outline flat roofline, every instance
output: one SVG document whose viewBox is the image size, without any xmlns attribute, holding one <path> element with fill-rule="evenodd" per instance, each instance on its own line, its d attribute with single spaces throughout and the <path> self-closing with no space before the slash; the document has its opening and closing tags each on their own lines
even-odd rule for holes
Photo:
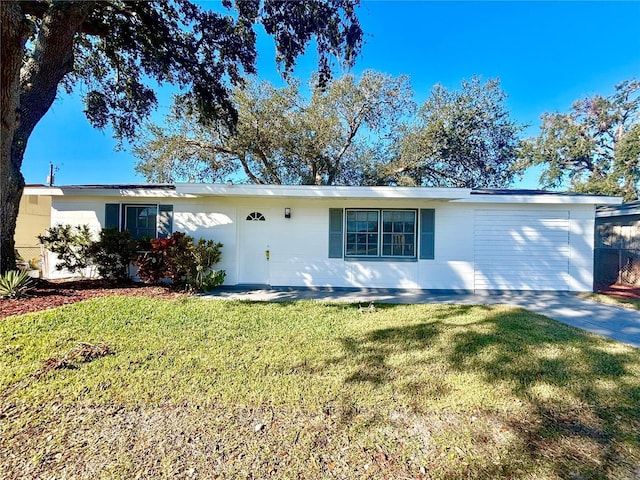
<svg viewBox="0 0 640 480">
<path fill-rule="evenodd" d="M 25 187 L 25 195 L 57 195 L 144 197 L 193 198 L 210 196 L 227 197 L 292 198 L 329 199 L 381 199 L 440 200 L 461 203 L 514 203 L 618 205 L 623 201 L 618 197 L 537 190 L 507 189 L 479 189 L 422 187 L 370 186 L 327 186 L 305 185 L 267 185 L 245 184 L 177 183 L 175 184 L 131 184 L 48 186 L 33 186 Z"/>
<path fill-rule="evenodd" d="M 176 183 L 177 192 L 207 196 L 244 197 L 302 198 L 370 198 L 409 199 L 440 199 L 449 200 L 469 197 L 470 189 L 462 188 L 399 187 L 391 186 L 334 186 L 298 185 L 212 184 Z"/>
</svg>

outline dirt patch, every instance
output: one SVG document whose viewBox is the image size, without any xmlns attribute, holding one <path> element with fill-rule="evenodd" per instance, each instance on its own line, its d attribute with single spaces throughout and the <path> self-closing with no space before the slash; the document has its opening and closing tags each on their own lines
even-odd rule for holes
<svg viewBox="0 0 640 480">
<path fill-rule="evenodd" d="M 624 300 L 640 300 L 640 287 L 636 286 L 627 285 L 621 284 L 614 284 L 598 291 L 597 293 L 603 294 L 613 298 Z"/>
<path fill-rule="evenodd" d="M 177 298 L 186 296 L 185 292 L 177 292 L 166 286 L 152 286 L 131 282 L 116 284 L 104 280 L 88 279 L 81 280 L 73 279 L 63 279 L 61 280 L 38 280 L 35 287 L 27 297 L 18 299 L 0 299 L 0 318 L 4 318 L 9 316 L 40 311 L 94 298 L 117 295 L 122 296 L 137 296 L 161 298 Z"/>
</svg>

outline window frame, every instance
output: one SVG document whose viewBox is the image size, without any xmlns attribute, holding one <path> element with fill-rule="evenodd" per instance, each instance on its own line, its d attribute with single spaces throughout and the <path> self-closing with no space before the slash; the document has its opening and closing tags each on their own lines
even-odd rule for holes
<svg viewBox="0 0 640 480">
<path fill-rule="evenodd" d="M 128 213 L 129 208 L 142 208 L 155 207 L 156 211 L 155 216 L 155 224 L 154 233 L 153 237 L 148 237 L 154 240 L 158 238 L 158 225 L 160 209 L 160 204 L 146 203 L 127 203 L 122 205 L 122 220 L 121 227 L 120 231 L 127 231 L 131 234 L 131 238 L 136 240 L 140 240 L 146 237 L 139 237 L 134 236 L 132 231 L 128 229 Z"/>
<path fill-rule="evenodd" d="M 410 208 L 344 208 L 344 231 L 343 236 L 344 260 L 389 261 L 417 261 L 418 257 L 418 209 Z M 413 255 L 403 255 L 383 254 L 384 240 L 384 214 L 393 212 L 411 212 L 413 215 Z M 351 212 L 375 212 L 376 216 L 377 228 L 375 234 L 377 236 L 376 247 L 376 255 L 360 254 L 348 254 L 348 236 L 354 234 L 356 235 L 363 232 L 349 232 L 348 227 L 349 222 L 348 217 Z M 367 231 L 363 234 L 369 235 L 374 232 Z M 402 232 L 403 236 L 409 233 Z M 392 234 L 395 232 L 387 232 L 387 234 Z"/>
</svg>

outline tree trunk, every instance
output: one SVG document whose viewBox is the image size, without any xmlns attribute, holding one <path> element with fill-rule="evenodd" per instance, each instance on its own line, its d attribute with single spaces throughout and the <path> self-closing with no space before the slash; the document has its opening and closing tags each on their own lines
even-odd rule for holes
<svg viewBox="0 0 640 480">
<path fill-rule="evenodd" d="M 33 48 L 33 53 L 23 65 L 23 56 L 31 22 L 24 16 L 20 3 L 15 1 L 2 1 L 0 5 L 2 9 L 2 146 L 0 162 L 0 274 L 15 267 L 15 246 L 14 237 L 19 204 L 24 185 L 21 167 L 28 140 L 34 128 L 50 108 L 56 96 L 58 86 L 66 74 L 73 70 L 73 42 L 89 12 L 96 6 L 93 2 L 51 3 L 41 17 L 41 24 Z"/>
<path fill-rule="evenodd" d="M 13 139 L 20 120 L 20 70 L 22 63 L 22 57 L 29 31 L 29 24 L 23 16 L 19 4 L 14 1 L 2 1 L 0 5 L 0 15 L 2 28 L 1 39 L 1 75 L 0 79 L 1 91 L 0 103 L 1 109 L 0 184 L 0 274 L 15 268 L 15 249 L 14 236 L 18 207 L 24 183 L 20 170 L 11 157 Z"/>
</svg>

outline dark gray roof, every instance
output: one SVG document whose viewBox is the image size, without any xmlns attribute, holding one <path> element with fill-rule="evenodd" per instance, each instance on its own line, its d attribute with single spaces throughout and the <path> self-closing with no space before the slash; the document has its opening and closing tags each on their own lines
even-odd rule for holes
<svg viewBox="0 0 640 480">
<path fill-rule="evenodd" d="M 480 188 L 471 190 L 471 195 L 477 194 L 488 195 L 556 195 L 576 197 L 585 196 L 593 197 L 594 196 L 605 196 L 607 195 L 590 194 L 570 192 L 527 189 L 500 189 Z"/>
<path fill-rule="evenodd" d="M 624 203 L 620 205 L 610 206 L 598 206 L 596 209 L 596 217 L 610 217 L 640 214 L 640 201 L 634 201 L 632 202 Z"/>
<path fill-rule="evenodd" d="M 143 189 L 145 190 L 162 189 L 176 190 L 175 184 L 98 184 L 96 185 L 75 185 L 53 186 L 59 188 L 83 190 L 94 189 L 111 189 L 120 190 Z"/>
</svg>

